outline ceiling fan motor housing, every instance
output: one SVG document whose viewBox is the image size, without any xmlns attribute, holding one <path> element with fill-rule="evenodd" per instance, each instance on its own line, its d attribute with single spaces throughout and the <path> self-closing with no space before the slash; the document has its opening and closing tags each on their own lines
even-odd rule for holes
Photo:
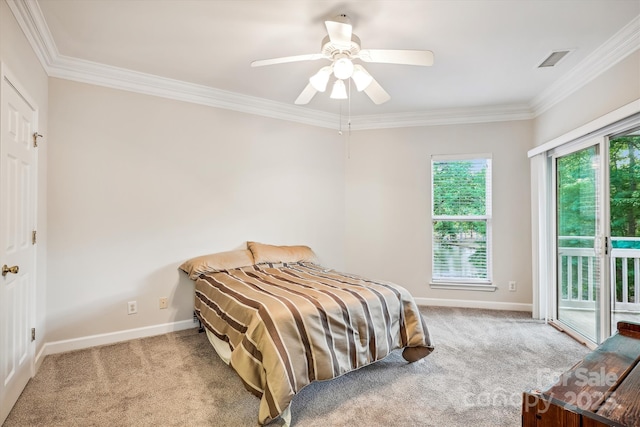
<svg viewBox="0 0 640 427">
<path fill-rule="evenodd" d="M 329 58 L 333 59 L 334 55 L 342 53 L 346 54 L 350 57 L 356 56 L 360 52 L 361 48 L 360 41 L 359 37 L 352 33 L 350 45 L 348 49 L 341 48 L 337 46 L 331 42 L 329 36 L 324 37 L 322 41 L 321 51 L 323 55 Z"/>
</svg>

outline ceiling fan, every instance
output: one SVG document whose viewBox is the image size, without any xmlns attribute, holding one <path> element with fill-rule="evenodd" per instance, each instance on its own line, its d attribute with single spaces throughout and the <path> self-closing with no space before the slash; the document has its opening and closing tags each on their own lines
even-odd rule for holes
<svg viewBox="0 0 640 427">
<path fill-rule="evenodd" d="M 348 95 L 344 81 L 351 78 L 355 84 L 357 91 L 364 91 L 375 104 L 381 104 L 389 100 L 390 96 L 366 70 L 362 65 L 353 61 L 358 60 L 369 63 L 386 63 L 408 65 L 431 66 L 434 59 L 433 52 L 426 50 L 397 50 L 375 49 L 361 49 L 360 39 L 352 31 L 351 22 L 347 15 L 341 14 L 330 20 L 325 21 L 328 36 L 324 37 L 320 53 L 300 55 L 253 61 L 250 66 L 254 67 L 309 60 L 328 59 L 332 64 L 323 67 L 309 79 L 309 83 L 295 101 L 297 105 L 308 104 L 316 93 L 325 91 L 332 73 L 336 77 L 330 97 L 334 99 L 347 99 Z"/>
</svg>

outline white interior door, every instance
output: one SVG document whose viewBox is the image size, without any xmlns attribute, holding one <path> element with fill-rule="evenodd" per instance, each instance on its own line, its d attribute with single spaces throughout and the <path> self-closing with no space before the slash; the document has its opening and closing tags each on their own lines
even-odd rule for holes
<svg viewBox="0 0 640 427">
<path fill-rule="evenodd" d="M 4 421 L 33 373 L 34 347 L 31 334 L 34 297 L 33 293 L 35 273 L 35 247 L 32 238 L 36 217 L 35 203 L 37 164 L 37 153 L 33 141 L 33 134 L 36 124 L 36 111 L 25 95 L 16 89 L 16 85 L 3 71 L 0 98 L 1 129 L 0 136 L 0 265 L 3 271 L 0 277 L 0 425 Z"/>
</svg>

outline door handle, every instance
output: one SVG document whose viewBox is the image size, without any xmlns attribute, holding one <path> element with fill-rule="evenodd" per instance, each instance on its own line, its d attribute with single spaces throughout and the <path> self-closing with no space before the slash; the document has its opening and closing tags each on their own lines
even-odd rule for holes
<svg viewBox="0 0 640 427">
<path fill-rule="evenodd" d="M 6 276 L 8 273 L 17 274 L 19 271 L 19 266 L 15 265 L 17 266 L 8 267 L 5 263 L 2 268 L 2 276 Z"/>
</svg>

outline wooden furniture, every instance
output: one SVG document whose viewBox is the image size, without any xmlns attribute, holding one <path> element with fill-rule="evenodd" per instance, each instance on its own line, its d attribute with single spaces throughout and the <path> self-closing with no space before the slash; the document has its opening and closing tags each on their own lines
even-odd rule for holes
<svg viewBox="0 0 640 427">
<path fill-rule="evenodd" d="M 618 333 L 609 338 L 570 370 L 561 375 L 559 381 L 544 391 L 530 391 L 523 394 L 522 427 L 640 427 L 640 334 L 640 324 L 625 322 L 618 322 Z"/>
</svg>

